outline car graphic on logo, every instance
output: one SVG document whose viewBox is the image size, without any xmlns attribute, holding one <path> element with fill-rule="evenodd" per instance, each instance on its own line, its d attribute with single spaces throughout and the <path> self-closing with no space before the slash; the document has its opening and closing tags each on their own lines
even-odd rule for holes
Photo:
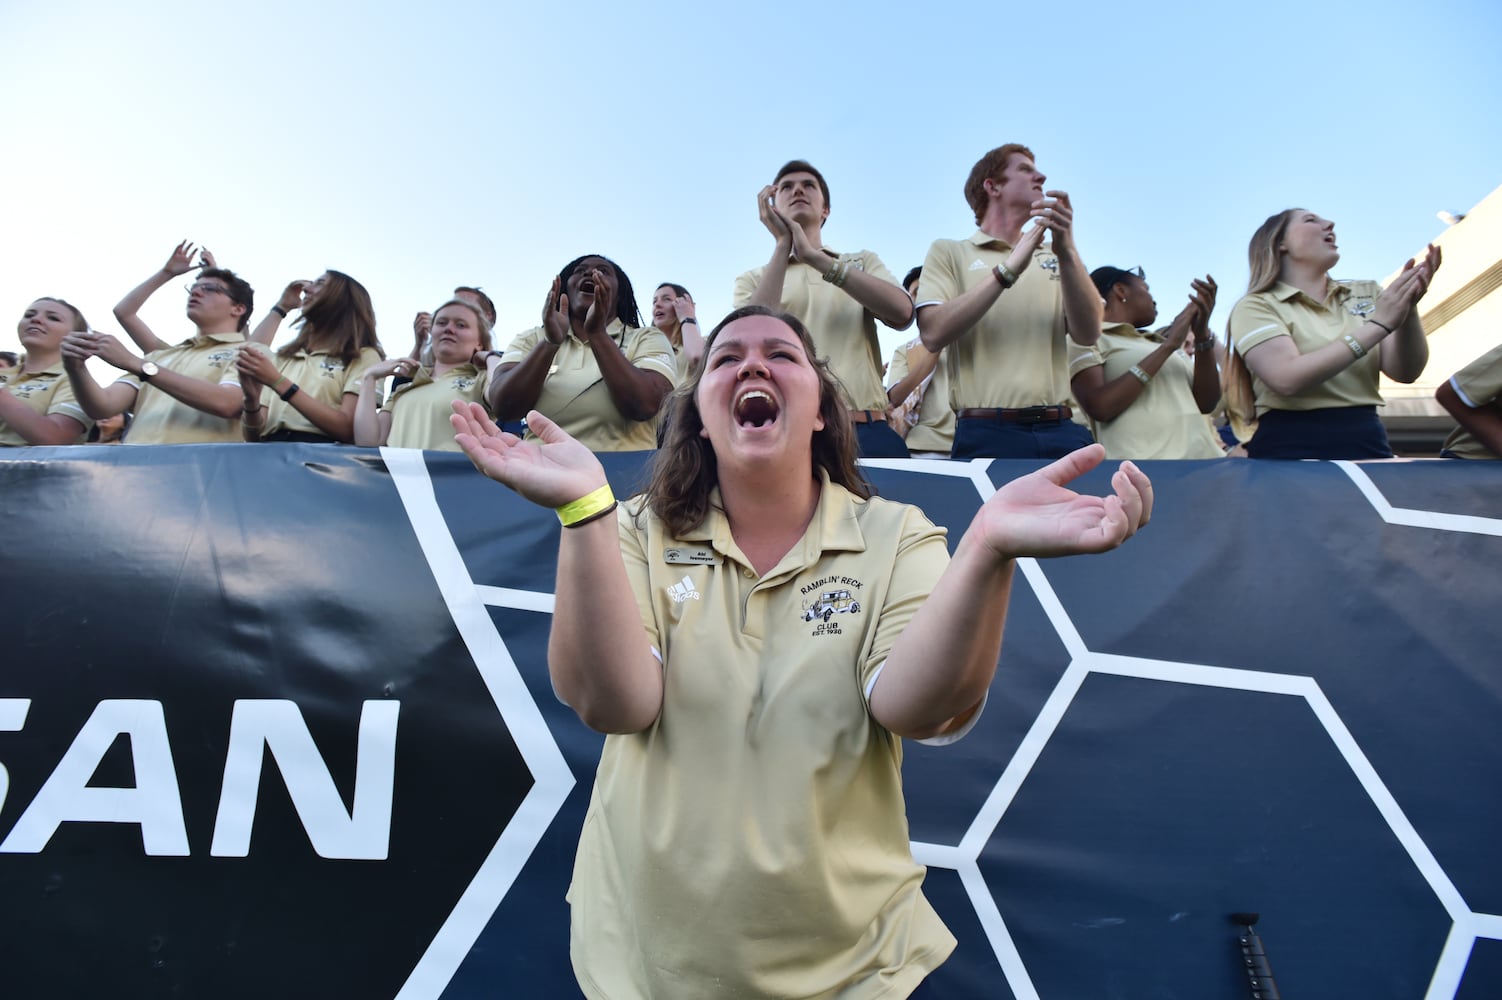
<svg viewBox="0 0 1502 1000">
<path fill-rule="evenodd" d="M 848 590 L 823 591 L 820 598 L 804 609 L 804 620 L 811 622 L 817 618 L 827 622 L 835 613 L 860 613 L 860 606 Z"/>
</svg>

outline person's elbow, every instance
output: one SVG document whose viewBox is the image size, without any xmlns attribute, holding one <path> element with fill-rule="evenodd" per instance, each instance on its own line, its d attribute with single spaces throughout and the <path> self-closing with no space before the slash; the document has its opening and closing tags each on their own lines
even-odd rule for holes
<svg viewBox="0 0 1502 1000">
<path fill-rule="evenodd" d="M 1405 363 L 1400 362 L 1384 368 L 1384 372 L 1392 381 L 1402 384 L 1412 384 L 1420 378 L 1427 364 L 1427 356 L 1425 358 Z"/>
<path fill-rule="evenodd" d="M 915 319 L 915 308 L 904 292 L 900 303 L 891 305 L 878 314 L 878 318 L 887 326 L 895 331 L 903 331 L 912 326 Z"/>
<path fill-rule="evenodd" d="M 949 340 L 946 317 L 938 311 L 939 307 L 931 306 L 916 310 L 916 318 L 920 341 L 926 349 L 933 353 L 937 353 L 945 347 Z"/>
<path fill-rule="evenodd" d="M 592 730 L 607 735 L 631 734 L 643 731 L 655 723 L 660 712 L 660 699 L 654 705 L 648 697 L 628 698 L 615 697 L 604 693 L 593 693 L 582 685 L 570 684 L 563 680 L 558 670 L 552 670 L 554 694 L 577 715 L 582 723 Z"/>
<path fill-rule="evenodd" d="M 1462 399 L 1450 380 L 1447 380 L 1436 389 L 1435 398 L 1451 417 L 1460 422 L 1471 415 L 1472 408 Z"/>
<path fill-rule="evenodd" d="M 1100 323 L 1085 324 L 1080 331 L 1076 332 L 1072 326 L 1067 327 L 1067 337 L 1080 346 L 1091 346 L 1097 343 L 1100 337 L 1102 328 Z"/>
<path fill-rule="evenodd" d="M 654 419 L 661 409 L 665 400 L 672 390 L 671 385 L 667 378 L 652 372 L 640 372 L 644 384 L 626 398 L 617 401 L 617 407 L 626 419 L 637 422 L 644 422 Z"/>
<path fill-rule="evenodd" d="M 53 446 L 69 445 L 79 440 L 84 435 L 84 426 L 71 418 L 58 417 L 47 419 L 37 436 L 36 445 Z"/>
<path fill-rule="evenodd" d="M 242 413 L 244 396 L 239 386 L 226 386 L 214 395 L 206 410 L 214 415 L 226 419 L 237 419 Z M 226 387 L 230 391 L 223 391 Z"/>
</svg>

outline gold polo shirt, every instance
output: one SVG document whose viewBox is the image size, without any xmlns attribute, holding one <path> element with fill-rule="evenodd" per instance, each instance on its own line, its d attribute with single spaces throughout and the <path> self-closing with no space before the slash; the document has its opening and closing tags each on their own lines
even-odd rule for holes
<svg viewBox="0 0 1502 1000">
<path fill-rule="evenodd" d="M 132 422 L 124 438 L 123 444 L 239 443 L 243 440 L 239 417 L 221 418 L 184 403 L 131 373 L 117 380 L 132 385 L 137 391 Z M 239 347 L 247 341 L 243 332 L 197 335 L 182 343 L 147 354 L 145 359 L 176 373 L 210 383 L 240 386 L 236 363 Z"/>
<path fill-rule="evenodd" d="M 388 447 L 434 450 L 459 451 L 450 419 L 453 413 L 452 402 L 457 399 L 485 404 L 486 373 L 469 362 L 448 370 L 435 380 L 430 367 L 421 367 L 410 381 L 397 387 L 385 401 L 382 410 L 393 415 L 387 442 Z"/>
<path fill-rule="evenodd" d="M 1232 345 L 1245 356 L 1246 351 L 1277 336 L 1291 336 L 1299 354 L 1307 354 L 1358 330 L 1373 312 L 1382 287 L 1373 281 L 1336 282 L 1330 279 L 1325 302 L 1320 303 L 1293 286 L 1278 281 L 1270 290 L 1244 296 L 1234 307 L 1227 325 Z M 1293 396 L 1280 396 L 1253 373 L 1253 385 L 1257 415 L 1273 410 L 1307 411 L 1326 408 L 1377 405 L 1383 402 L 1379 392 L 1380 345 L 1328 379 Z"/>
<path fill-rule="evenodd" d="M 1502 343 L 1451 376 L 1449 382 L 1463 403 L 1473 408 L 1492 406 L 1502 399 Z M 1502 457 L 1492 452 L 1464 428 L 1457 428 L 1445 441 L 1444 448 L 1463 458 L 1474 459 L 1497 459 Z"/>
<path fill-rule="evenodd" d="M 956 418 L 949 401 L 950 397 L 947 365 L 941 350 L 938 364 L 931 376 L 919 408 L 919 421 L 909 431 L 906 438 L 907 447 L 914 452 L 940 452 L 947 456 L 952 450 Z M 895 385 L 910 373 L 906 350 L 917 344 L 916 340 L 894 350 L 888 369 L 887 380 L 888 387 Z"/>
<path fill-rule="evenodd" d="M 871 719 L 865 695 L 895 641 L 949 562 L 943 534 L 915 508 L 882 500 L 860 501 L 825 479 L 816 513 L 803 536 L 765 577 L 758 576 L 735 542 L 716 495 L 702 525 L 674 539 L 650 513 L 632 521 L 641 499 L 620 507 L 620 545 L 649 641 L 662 659 L 665 688 L 660 717 L 643 733 L 607 736 L 579 845 L 571 888 L 572 958 L 581 987 L 590 998 L 818 997 L 860 1000 L 907 995 L 954 948 L 954 940 L 920 891 L 925 870 L 912 859 L 901 785 L 902 742 Z"/>
<path fill-rule="evenodd" d="M 874 316 L 844 290 L 825 280 L 818 270 L 804 263 L 790 259 L 783 284 L 780 308 L 800 319 L 810 333 L 819 356 L 825 358 L 842 385 L 842 397 L 849 409 L 883 412 L 890 408 L 882 381 L 881 350 Z M 899 284 L 876 254 L 865 250 L 843 255 L 825 246 L 822 251 L 832 259 L 847 262 L 870 275 L 900 288 Z M 737 308 L 749 303 L 765 272 L 765 265 L 743 273 L 735 281 L 732 304 Z"/>
<path fill-rule="evenodd" d="M 341 408 L 344 395 L 358 395 L 360 380 L 365 370 L 382 360 L 381 353 L 372 347 L 363 348 L 357 358 L 347 366 L 339 356 L 301 351 L 291 357 L 284 357 L 268 352 L 261 344 L 253 344 L 250 348 L 268 353 L 281 374 L 299 386 L 300 391 L 335 409 Z M 261 402 L 267 409 L 262 436 L 282 431 L 328 436 L 325 432 L 296 409 L 290 401 L 282 401 L 269 385 L 262 389 Z"/>
<path fill-rule="evenodd" d="M 1040 246 L 1012 288 L 1005 290 L 977 324 L 945 347 L 952 408 L 1018 408 L 1069 403 L 1068 357 L 1059 260 L 1049 246 Z M 935 240 L 925 260 L 917 294 L 918 306 L 942 304 L 985 282 L 996 282 L 992 268 L 1004 263 L 1014 248 L 1006 241 L 979 230 L 967 240 Z"/>
<path fill-rule="evenodd" d="M 653 450 L 656 446 L 656 420 L 637 421 L 626 418 L 617 407 L 602 376 L 592 348 L 570 332 L 555 354 L 534 409 L 548 417 L 577 440 L 596 451 L 624 451 Z M 673 347 L 666 334 L 654 327 L 629 328 L 616 319 L 607 326 L 606 334 L 617 343 L 632 367 L 662 375 L 675 387 L 680 379 Z M 518 335 L 502 356 L 501 364 L 521 363 L 547 335 L 541 326 Z"/>
<path fill-rule="evenodd" d="M 58 414 L 68 417 L 81 425 L 81 432 L 74 443 L 82 443 L 93 423 L 76 400 L 73 390 L 62 364 L 58 362 L 44 369 L 23 372 L 20 366 L 0 370 L 0 385 L 35 413 L 46 416 Z M 17 431 L 0 420 L 0 447 L 25 446 L 29 444 Z"/>
<path fill-rule="evenodd" d="M 1096 438 L 1111 459 L 1207 459 L 1224 457 L 1224 452 L 1193 396 L 1194 360 L 1176 349 L 1136 399 L 1113 421 L 1090 421 Z M 1094 367 L 1103 367 L 1107 383 L 1125 374 L 1163 344 L 1162 333 L 1137 330 L 1130 323 L 1107 324 L 1095 346 L 1085 347 L 1070 340 L 1070 377 Z"/>
</svg>

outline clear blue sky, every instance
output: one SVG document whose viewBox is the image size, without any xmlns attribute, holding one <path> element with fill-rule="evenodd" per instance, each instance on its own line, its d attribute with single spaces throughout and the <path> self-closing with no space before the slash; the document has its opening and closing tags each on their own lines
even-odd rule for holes
<svg viewBox="0 0 1502 1000">
<path fill-rule="evenodd" d="M 960 190 L 970 165 L 987 149 L 1013 139 L 1033 146 L 1042 169 L 1075 200 L 1077 241 L 1088 266 L 1143 264 L 1164 311 L 1178 304 L 1191 276 L 1211 271 L 1223 286 L 1217 329 L 1246 283 L 1245 243 L 1265 216 L 1296 204 L 1335 219 L 1343 256 L 1338 276 L 1383 278 L 1442 229 L 1435 210 L 1466 211 L 1502 181 L 1502 5 L 1492 0 L 1234 5 L 1012 4 L 596 5 L 483 5 L 436 0 L 420 11 L 399 3 L 203 5 L 4 0 L 0 5 L 0 124 L 6 139 L 0 194 L 0 347 L 15 347 L 15 320 L 35 296 L 60 295 L 79 305 L 97 328 L 116 330 L 109 308 L 186 238 L 205 244 L 255 286 L 260 317 L 287 281 L 335 267 L 370 288 L 387 352 L 406 353 L 412 313 L 438 304 L 455 284 L 482 284 L 498 302 L 500 343 L 535 324 L 552 275 L 572 256 L 602 251 L 625 267 L 644 306 L 661 280 L 689 286 L 709 323 L 728 310 L 735 275 L 768 259 L 772 240 L 755 218 L 755 193 L 789 157 L 811 159 L 833 187 L 825 243 L 839 249 L 874 249 L 899 277 L 939 237 L 966 237 L 975 227 Z M 160 336 L 175 341 L 191 333 L 175 283 L 143 312 Z"/>
</svg>

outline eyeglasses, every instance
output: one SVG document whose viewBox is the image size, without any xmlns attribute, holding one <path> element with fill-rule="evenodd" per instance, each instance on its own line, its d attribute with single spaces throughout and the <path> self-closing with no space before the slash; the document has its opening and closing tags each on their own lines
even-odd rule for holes
<svg viewBox="0 0 1502 1000">
<path fill-rule="evenodd" d="M 214 293 L 228 295 L 228 290 L 225 286 L 209 283 L 198 283 L 190 285 L 183 286 L 190 294 L 197 293 Z"/>
</svg>

